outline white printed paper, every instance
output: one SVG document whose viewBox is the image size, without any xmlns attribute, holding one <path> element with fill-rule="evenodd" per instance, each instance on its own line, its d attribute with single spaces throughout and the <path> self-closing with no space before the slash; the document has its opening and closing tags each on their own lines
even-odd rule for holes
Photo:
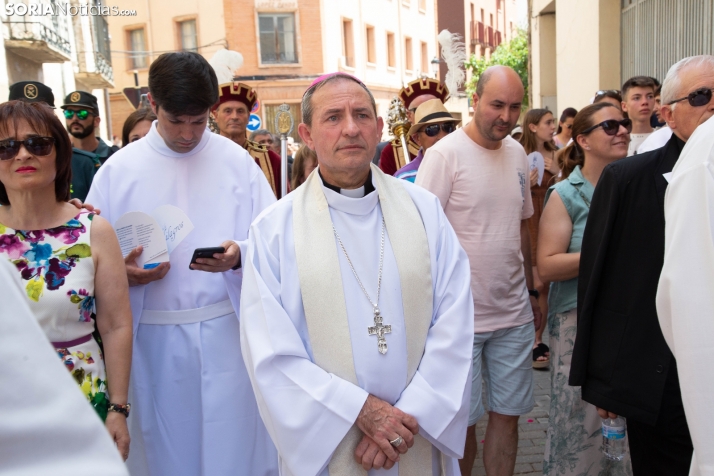
<svg viewBox="0 0 714 476">
<path fill-rule="evenodd" d="M 120 217 L 115 224 L 115 229 L 123 256 L 127 255 L 138 246 L 143 246 L 142 254 L 136 259 L 138 266 L 142 267 L 146 264 L 168 261 L 168 255 L 167 246 L 160 226 L 156 220 L 151 216 L 141 212 L 129 212 Z"/>
<path fill-rule="evenodd" d="M 123 215 L 116 221 L 114 228 L 119 241 L 122 254 L 125 258 L 132 250 L 141 245 L 143 249 L 142 253 L 137 259 L 137 265 L 144 268 L 148 268 L 160 263 L 169 261 L 169 255 L 186 237 L 194 228 L 193 224 L 183 211 L 176 207 L 169 205 L 165 205 L 154 210 L 151 215 L 141 212 L 129 212 Z"/>
<path fill-rule="evenodd" d="M 531 171 L 537 168 L 538 172 L 537 184 L 540 186 L 542 183 L 544 172 L 545 167 L 544 158 L 541 153 L 535 151 L 528 155 L 528 160 Z"/>
<path fill-rule="evenodd" d="M 171 253 L 186 237 L 194 228 L 193 224 L 184 212 L 180 209 L 171 205 L 165 205 L 152 210 L 152 215 L 156 220 L 161 228 L 165 238 L 168 253 Z"/>
</svg>

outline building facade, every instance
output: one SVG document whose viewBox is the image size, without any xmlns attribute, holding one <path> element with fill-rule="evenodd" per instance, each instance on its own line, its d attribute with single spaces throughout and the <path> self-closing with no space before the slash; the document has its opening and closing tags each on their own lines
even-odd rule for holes
<svg viewBox="0 0 714 476">
<path fill-rule="evenodd" d="M 533 107 L 547 107 L 559 114 L 566 107 L 581 108 L 589 103 L 598 90 L 619 89 L 625 80 L 636 75 L 652 76 L 662 81 L 669 67 L 684 57 L 702 54 L 714 54 L 714 0 L 531 0 L 530 22 L 532 98 Z"/>
<path fill-rule="evenodd" d="M 98 97 L 99 113 L 102 120 L 98 133 L 103 139 L 110 141 L 113 134 L 111 123 L 107 118 L 108 106 L 107 88 L 113 87 L 113 71 L 107 17 L 100 15 L 92 15 L 89 8 L 97 3 L 75 0 L 63 4 L 49 0 L 30 1 L 21 0 L 16 2 L 3 1 L 0 17 L 2 21 L 3 46 L 0 50 L 0 103 L 7 100 L 9 86 L 15 82 L 30 80 L 42 82 L 52 88 L 58 115 L 64 123 L 59 107 L 68 93 L 77 89 L 89 92 Z"/>
<path fill-rule="evenodd" d="M 192 0 L 119 0 L 114 3 L 124 10 L 135 10 L 136 16 L 112 16 L 109 20 L 109 31 L 111 35 L 114 63 L 114 88 L 109 91 L 113 127 L 116 135 L 121 136 L 121 129 L 126 118 L 135 108 L 122 92 L 124 88 L 143 87 L 148 86 L 148 72 L 151 62 L 163 53 L 182 50 L 197 51 L 208 59 L 218 50 L 226 46 L 226 33 L 222 0 L 203 0 L 199 2 Z"/>
<path fill-rule="evenodd" d="M 438 0 L 438 32 L 447 29 L 452 33 L 458 33 L 464 40 L 467 56 L 474 55 L 478 58 L 485 57 L 490 58 L 491 53 L 502 43 L 510 41 L 517 30 L 517 10 L 515 0 Z M 451 97 L 447 104 L 447 108 L 455 115 L 466 122 L 468 117 L 473 114 L 471 106 L 471 98 L 467 97 L 462 87 L 461 91 L 451 91 Z M 439 77 L 443 81 L 447 71 L 446 65 L 442 62 L 439 66 Z"/>
<path fill-rule="evenodd" d="M 342 71 L 362 79 L 374 94 L 379 114 L 386 117 L 389 102 L 405 84 L 422 76 L 432 76 L 431 61 L 437 54 L 435 5 L 434 0 L 359 0 L 349 1 L 311 0 L 225 0 L 226 38 L 229 49 L 239 51 L 246 62 L 236 73 L 238 78 L 256 89 L 261 104 L 254 113 L 260 118 L 261 127 L 273 130 L 277 107 L 284 102 L 289 104 L 296 124 L 300 122 L 300 102 L 303 92 L 316 77 L 324 73 Z M 293 131 L 293 136 L 299 141 L 297 131 Z"/>
</svg>

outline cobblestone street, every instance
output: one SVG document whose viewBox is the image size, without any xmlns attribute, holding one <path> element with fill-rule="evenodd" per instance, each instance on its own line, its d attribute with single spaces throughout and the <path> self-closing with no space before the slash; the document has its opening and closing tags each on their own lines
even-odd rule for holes
<svg viewBox="0 0 714 476">
<path fill-rule="evenodd" d="M 534 370 L 534 388 L 535 406 L 532 412 L 520 418 L 519 423 L 519 441 L 517 457 L 514 474 L 521 476 L 542 476 L 545 439 L 548 422 L 550 399 L 550 371 Z M 488 414 L 477 423 L 478 456 L 471 476 L 486 476 L 482 456 L 483 442 L 488 419 Z"/>
</svg>

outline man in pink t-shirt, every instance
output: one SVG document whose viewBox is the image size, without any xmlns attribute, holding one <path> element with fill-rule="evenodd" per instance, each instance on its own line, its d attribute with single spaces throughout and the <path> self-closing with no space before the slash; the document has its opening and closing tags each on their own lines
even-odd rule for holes
<svg viewBox="0 0 714 476">
<path fill-rule="evenodd" d="M 429 149 L 418 172 L 416 183 L 436 195 L 469 258 L 471 269 L 471 285 L 475 308 L 472 398 L 464 457 L 460 462 L 462 475 L 470 475 L 477 452 L 475 425 L 485 412 L 481 399 L 483 378 L 486 382 L 489 416 L 484 445 L 484 464 L 488 474 L 499 475 L 513 474 L 518 442 L 518 417 L 532 410 L 534 405 L 531 354 L 535 336 L 541 317 L 533 284 L 530 241 L 527 220 L 533 213 L 528 177 L 529 169 L 524 149 L 508 135 L 519 118 L 524 92 L 523 85 L 518 75 L 509 67 L 493 66 L 481 75 L 473 99 L 474 117 L 469 124 L 446 137 Z"/>
</svg>

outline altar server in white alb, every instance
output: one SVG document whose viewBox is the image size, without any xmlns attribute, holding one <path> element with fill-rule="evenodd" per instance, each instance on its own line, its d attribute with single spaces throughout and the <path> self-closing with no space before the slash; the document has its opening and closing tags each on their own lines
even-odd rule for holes
<svg viewBox="0 0 714 476">
<path fill-rule="evenodd" d="M 677 361 L 683 403 L 694 449 L 690 476 L 714 476 L 714 437 L 712 397 L 714 393 L 714 373 L 710 367 L 714 357 L 714 100 L 711 95 L 714 84 L 714 57 L 709 56 L 709 66 L 703 65 L 698 72 L 710 72 L 706 76 L 701 74 L 701 87 L 688 95 L 697 99 L 699 105 L 690 120 L 705 122 L 699 126 L 688 141 L 672 173 L 665 200 L 666 227 L 665 232 L 665 257 L 657 295 L 657 311 L 663 334 Z"/>
<path fill-rule="evenodd" d="M 463 452 L 469 405 L 473 307 L 468 260 L 436 197 L 406 181 L 387 176 L 371 164 L 382 129 L 382 119 L 377 117 L 374 98 L 364 84 L 349 75 L 337 73 L 318 78 L 303 95 L 300 136 L 317 155 L 319 167 L 292 193 L 264 212 L 251 226 L 248 251 L 244 259 L 244 277 L 241 301 L 241 338 L 243 353 L 264 421 L 278 450 L 282 476 L 398 475 L 405 476 L 459 475 L 457 460 Z"/>
<path fill-rule="evenodd" d="M 137 268 L 135 261 L 142 249 L 133 250 L 125 259 L 130 288 L 135 338 L 132 373 L 131 454 L 127 463 L 133 476 L 158 476 L 277 475 L 277 454 L 260 418 L 240 349 L 238 307 L 239 294 L 234 293 L 235 307 L 229 298 L 228 286 L 240 288 L 240 240 L 246 240 L 251 221 L 276 200 L 263 174 L 245 150 L 230 140 L 206 130 L 209 108 L 219 99 L 216 75 L 204 58 L 192 52 L 166 53 L 152 63 L 149 73 L 149 101 L 157 118 L 147 136 L 121 149 L 96 174 L 87 202 L 101 209 L 102 216 L 112 223 L 131 210 L 149 213 L 161 205 L 172 205 L 183 210 L 195 227 L 170 254 L 170 261 L 150 270 Z M 224 246 L 224 251 L 189 266 L 195 248 Z"/>
</svg>

